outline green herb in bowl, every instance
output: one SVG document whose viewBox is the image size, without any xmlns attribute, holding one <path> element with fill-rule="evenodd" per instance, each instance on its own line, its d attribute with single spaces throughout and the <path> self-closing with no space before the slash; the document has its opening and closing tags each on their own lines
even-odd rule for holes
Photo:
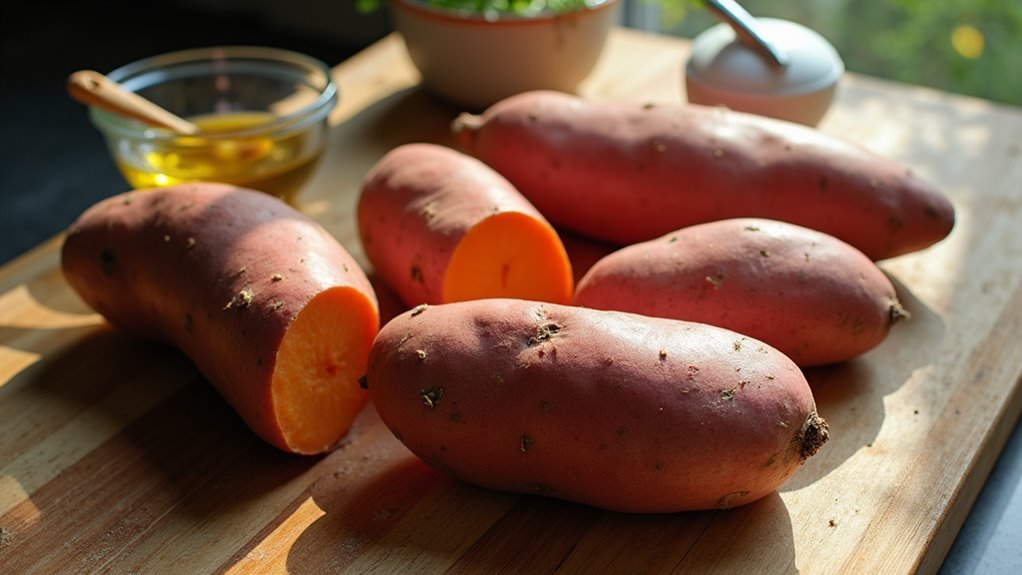
<svg viewBox="0 0 1022 575">
<path fill-rule="evenodd" d="M 601 3 L 597 0 L 421 0 L 420 3 L 434 8 L 456 12 L 504 15 L 527 16 L 553 12 L 558 13 L 571 11 Z M 363 13 L 376 11 L 384 0 L 357 0 L 357 9 Z"/>
</svg>

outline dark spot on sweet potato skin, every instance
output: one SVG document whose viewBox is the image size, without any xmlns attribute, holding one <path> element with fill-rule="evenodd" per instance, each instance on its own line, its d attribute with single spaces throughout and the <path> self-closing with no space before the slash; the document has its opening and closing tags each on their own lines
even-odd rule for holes
<svg viewBox="0 0 1022 575">
<path fill-rule="evenodd" d="M 538 328 L 536 333 L 528 339 L 528 345 L 533 346 L 538 345 L 546 341 L 550 341 L 561 329 L 559 325 L 551 322 L 543 325 Z"/>
<path fill-rule="evenodd" d="M 115 273 L 118 259 L 115 251 L 110 246 L 102 249 L 99 256 L 101 269 L 105 275 L 111 275 Z"/>
<path fill-rule="evenodd" d="M 526 453 L 532 446 L 535 442 L 533 438 L 529 435 L 525 433 L 521 434 L 519 448 L 522 453 Z"/>
<path fill-rule="evenodd" d="M 421 397 L 423 404 L 431 409 L 435 409 L 439 404 L 444 392 L 443 387 L 433 387 L 429 389 L 419 390 L 419 396 Z"/>
</svg>

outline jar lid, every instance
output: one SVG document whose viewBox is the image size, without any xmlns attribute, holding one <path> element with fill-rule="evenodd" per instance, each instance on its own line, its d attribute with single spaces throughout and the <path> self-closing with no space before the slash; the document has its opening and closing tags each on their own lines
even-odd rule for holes
<svg viewBox="0 0 1022 575">
<path fill-rule="evenodd" d="M 697 36 L 693 42 L 691 56 L 686 67 L 687 78 L 725 91 L 749 94 L 775 95 L 807 93 L 825 89 L 836 83 L 844 71 L 843 61 L 830 43 L 815 31 L 791 21 L 769 18 L 757 18 L 759 35 L 786 56 L 786 64 L 779 65 L 769 60 L 751 46 L 739 39 L 731 26 L 725 23 L 717 24 Z"/>
</svg>

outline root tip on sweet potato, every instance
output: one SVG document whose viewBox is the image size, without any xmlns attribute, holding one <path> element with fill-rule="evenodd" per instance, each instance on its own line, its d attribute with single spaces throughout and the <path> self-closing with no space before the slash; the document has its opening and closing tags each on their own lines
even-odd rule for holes
<svg viewBox="0 0 1022 575">
<path fill-rule="evenodd" d="M 799 450 L 800 457 L 803 462 L 810 457 L 816 454 L 818 451 L 829 438 L 829 427 L 826 421 L 814 410 L 808 415 L 798 436 Z"/>
<path fill-rule="evenodd" d="M 465 112 L 463 112 L 456 117 L 451 123 L 450 128 L 455 138 L 457 145 L 464 149 L 472 149 L 474 146 L 474 139 L 477 132 L 483 125 L 484 120 L 481 116 Z"/>
<path fill-rule="evenodd" d="M 895 298 L 891 303 L 889 309 L 889 325 L 892 326 L 902 321 L 906 321 L 911 319 L 911 313 Z"/>
</svg>

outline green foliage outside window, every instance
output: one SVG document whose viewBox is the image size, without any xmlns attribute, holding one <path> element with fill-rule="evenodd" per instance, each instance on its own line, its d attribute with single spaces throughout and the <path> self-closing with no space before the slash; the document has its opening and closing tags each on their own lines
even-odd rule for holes
<svg viewBox="0 0 1022 575">
<path fill-rule="evenodd" d="M 1022 0 L 740 0 L 741 5 L 756 17 L 773 17 L 793 20 L 816 30 L 834 44 L 844 60 L 847 70 L 984 98 L 1015 105 L 1022 104 Z M 689 7 L 678 19 L 673 13 L 665 13 L 660 22 L 661 31 L 692 37 L 718 21 L 703 10 Z M 686 0 L 669 0 L 673 5 Z"/>
</svg>

